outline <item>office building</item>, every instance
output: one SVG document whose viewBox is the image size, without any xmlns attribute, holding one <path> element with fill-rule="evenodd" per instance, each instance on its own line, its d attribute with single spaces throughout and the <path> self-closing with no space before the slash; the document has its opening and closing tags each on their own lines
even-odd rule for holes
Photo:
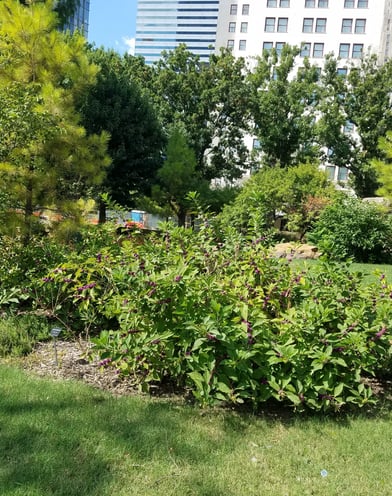
<svg viewBox="0 0 392 496">
<path fill-rule="evenodd" d="M 64 27 L 64 30 L 68 30 L 72 33 L 78 29 L 86 38 L 88 37 L 89 15 L 90 0 L 79 0 L 79 4 L 73 16 L 71 16 L 68 22 Z"/>
<path fill-rule="evenodd" d="M 274 47 L 279 51 L 286 43 L 301 47 L 301 57 L 309 56 L 313 62 L 321 61 L 326 54 L 333 53 L 344 61 L 358 59 L 367 53 L 376 53 L 381 63 L 392 56 L 391 34 L 392 0 L 246 0 L 240 3 L 232 0 L 138 0 L 136 39 L 136 47 L 135 54 L 143 56 L 148 64 L 159 60 L 162 50 L 172 50 L 181 43 L 185 43 L 191 51 L 197 54 L 206 62 L 212 50 L 218 51 L 220 47 L 230 47 L 236 56 L 250 57 L 261 54 L 263 50 Z"/>
<path fill-rule="evenodd" d="M 219 0 L 138 0 L 135 55 L 143 56 L 148 65 L 159 60 L 162 50 L 171 51 L 182 43 L 187 45 L 189 50 L 200 56 L 201 60 L 208 62 L 210 54 L 214 52 L 216 45 L 216 36 L 218 25 Z"/>
<path fill-rule="evenodd" d="M 360 59 L 363 54 L 376 53 L 381 63 L 392 55 L 390 39 L 391 32 L 392 0 L 248 0 L 236 3 L 232 0 L 221 0 L 216 45 L 230 47 L 236 56 L 250 57 L 261 54 L 263 50 L 268 50 L 274 47 L 279 52 L 286 43 L 301 47 L 301 57 L 309 56 L 313 63 L 322 62 L 325 55 L 329 53 L 339 56 L 343 63 L 348 60 Z"/>
</svg>

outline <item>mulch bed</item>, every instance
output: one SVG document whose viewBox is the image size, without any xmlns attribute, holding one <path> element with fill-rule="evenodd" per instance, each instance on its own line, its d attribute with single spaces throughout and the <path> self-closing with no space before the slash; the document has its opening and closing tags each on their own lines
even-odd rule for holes
<svg viewBox="0 0 392 496">
<path fill-rule="evenodd" d="M 99 389 L 111 392 L 112 394 L 121 396 L 128 395 L 139 394 L 136 385 L 128 378 L 121 378 L 112 367 L 102 367 L 98 358 L 94 356 L 91 345 L 83 341 L 66 341 L 56 340 L 57 360 L 56 364 L 56 354 L 53 342 L 47 342 L 39 343 L 31 354 L 21 359 L 20 363 L 23 368 L 30 371 L 39 376 L 60 379 L 73 379 L 80 380 Z"/>
</svg>

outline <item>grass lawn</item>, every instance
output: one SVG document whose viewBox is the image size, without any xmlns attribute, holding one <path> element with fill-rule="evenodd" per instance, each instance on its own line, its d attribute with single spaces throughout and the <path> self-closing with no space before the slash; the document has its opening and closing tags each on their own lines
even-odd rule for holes
<svg viewBox="0 0 392 496">
<path fill-rule="evenodd" d="M 14 367 L 0 364 L 0 495 L 5 496 L 147 496 L 151 495 L 206 496 L 299 496 L 312 495 L 329 496 L 392 495 L 392 459 L 390 452 L 392 441 L 392 417 L 386 405 L 374 415 L 364 413 L 343 418 L 254 416 L 233 411 L 213 410 L 204 411 L 190 406 L 164 400 L 135 397 L 116 398 L 80 383 L 52 381 L 33 377 Z M 320 473 L 324 470 L 328 472 L 324 478 Z"/>
<path fill-rule="evenodd" d="M 388 282 L 392 283 L 392 265 L 381 264 L 350 263 L 350 269 L 354 272 L 358 272 L 362 274 L 362 278 L 364 285 L 370 284 L 379 280 L 380 274 L 385 274 Z M 294 264 L 294 267 L 305 268 L 311 268 L 315 264 L 319 263 L 318 260 L 305 260 L 295 259 L 291 262 Z"/>
</svg>

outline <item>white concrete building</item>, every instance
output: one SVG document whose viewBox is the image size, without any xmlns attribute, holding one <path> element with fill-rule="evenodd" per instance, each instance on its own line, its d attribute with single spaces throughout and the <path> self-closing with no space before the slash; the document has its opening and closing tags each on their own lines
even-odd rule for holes
<svg viewBox="0 0 392 496">
<path fill-rule="evenodd" d="M 219 17 L 216 44 L 217 47 L 230 47 L 236 56 L 251 56 L 260 55 L 264 49 L 275 48 L 279 51 L 285 43 L 302 47 L 301 55 L 310 57 L 313 63 L 321 61 L 326 54 L 331 53 L 342 58 L 342 66 L 345 61 L 359 58 L 366 53 L 376 53 L 381 63 L 392 55 L 391 34 L 392 0 L 247 0 L 239 2 L 232 0 L 221 0 L 219 4 Z"/>
</svg>

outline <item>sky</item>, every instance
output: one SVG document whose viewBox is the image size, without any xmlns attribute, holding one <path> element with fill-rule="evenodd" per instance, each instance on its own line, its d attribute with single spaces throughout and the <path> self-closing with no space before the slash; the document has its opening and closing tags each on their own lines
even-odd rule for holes
<svg viewBox="0 0 392 496">
<path fill-rule="evenodd" d="M 117 51 L 121 54 L 128 52 L 133 53 L 136 25 L 137 0 L 90 0 L 88 41 L 98 47 L 102 46 L 107 49 L 113 49 Z"/>
</svg>

